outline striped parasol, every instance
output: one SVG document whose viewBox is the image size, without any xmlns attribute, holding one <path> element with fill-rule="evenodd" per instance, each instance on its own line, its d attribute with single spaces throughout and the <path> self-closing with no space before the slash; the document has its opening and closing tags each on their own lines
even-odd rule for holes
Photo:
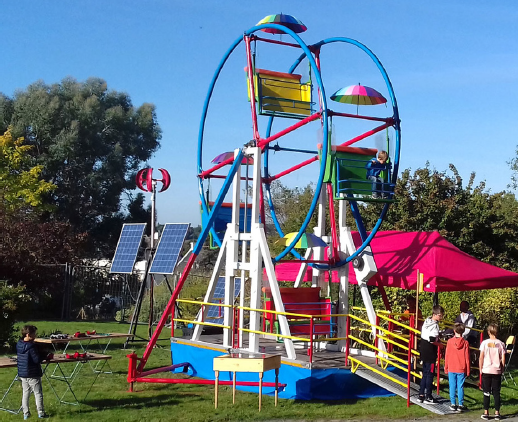
<svg viewBox="0 0 518 422">
<path fill-rule="evenodd" d="M 219 164 L 229 159 L 234 158 L 234 152 L 225 152 L 216 156 L 211 162 L 217 164 Z M 242 162 L 242 164 L 246 164 L 248 161 L 248 164 L 253 164 L 253 158 L 251 157 L 243 157 Z"/>
<path fill-rule="evenodd" d="M 264 24 L 273 23 L 281 25 L 286 27 L 290 29 L 296 33 L 301 33 L 306 31 L 307 27 L 299 20 L 293 16 L 281 13 L 281 14 L 268 15 L 257 23 L 256 26 L 259 26 Z M 266 28 L 261 30 L 268 33 L 278 34 L 282 34 L 283 32 L 276 29 Z"/>
<path fill-rule="evenodd" d="M 295 245 L 295 248 L 306 248 L 304 249 L 315 247 L 326 247 L 327 243 L 317 236 L 311 233 L 303 233 L 302 237 L 299 240 Z M 288 246 L 298 234 L 298 232 L 294 232 L 286 234 L 283 238 L 276 241 L 275 243 L 283 245 Z"/>
<path fill-rule="evenodd" d="M 372 88 L 358 84 L 359 85 L 352 85 L 341 89 L 337 91 L 331 96 L 331 100 L 338 102 L 359 105 L 373 105 L 382 104 L 387 102 L 383 95 L 376 90 Z"/>
</svg>

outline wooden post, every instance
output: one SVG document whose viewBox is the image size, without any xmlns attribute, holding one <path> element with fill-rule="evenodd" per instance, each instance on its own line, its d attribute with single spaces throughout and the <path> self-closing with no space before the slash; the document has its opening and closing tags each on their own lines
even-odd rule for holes
<svg viewBox="0 0 518 422">
<path fill-rule="evenodd" d="M 233 404 L 235 404 L 236 387 L 236 373 L 234 370 L 233 375 Z"/>
<path fill-rule="evenodd" d="M 217 409 L 218 405 L 218 388 L 219 382 L 218 384 L 219 378 L 219 372 L 217 369 L 215 372 L 215 409 Z"/>
<path fill-rule="evenodd" d="M 411 381 L 412 363 L 412 347 L 414 334 L 413 331 L 410 331 L 409 334 L 408 350 L 408 354 L 407 371 L 408 371 L 407 378 L 407 407 L 410 407 L 410 385 Z M 412 322 L 411 320 L 411 324 L 412 326 Z"/>
<path fill-rule="evenodd" d="M 262 399 L 262 392 L 263 376 L 263 372 L 260 372 L 259 375 L 259 411 L 261 411 Z"/>
<path fill-rule="evenodd" d="M 278 401 L 278 381 L 279 369 L 277 368 L 275 368 L 275 407 L 277 407 Z"/>
</svg>

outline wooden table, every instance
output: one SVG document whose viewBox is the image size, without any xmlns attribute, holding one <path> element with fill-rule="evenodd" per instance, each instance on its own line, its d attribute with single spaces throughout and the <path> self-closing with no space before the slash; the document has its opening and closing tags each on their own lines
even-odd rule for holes
<svg viewBox="0 0 518 422">
<path fill-rule="evenodd" d="M 50 387 L 60 404 L 67 404 L 78 405 L 79 401 L 74 391 L 72 386 L 80 371 L 74 371 L 73 376 L 66 376 L 61 366 L 63 363 L 75 363 L 82 366 L 87 362 L 96 361 L 105 363 L 113 357 L 107 355 L 92 353 L 88 353 L 85 357 L 76 359 L 67 359 L 65 354 L 55 354 L 53 359 L 42 362 L 43 377 L 47 380 Z M 15 382 L 19 380 L 17 373 L 7 390 L 3 395 L 0 401 L 0 409 L 14 414 L 18 414 L 22 408 L 12 409 L 1 407 L 3 403 L 11 391 Z M 4 357 L 0 357 L 0 369 L 7 368 L 17 368 L 17 362 L 15 358 Z M 67 388 L 64 394 L 59 396 L 51 382 L 51 378 L 58 381 L 66 382 Z M 62 376 L 47 376 L 47 370 L 50 364 L 55 364 L 57 369 L 61 372 Z M 98 371 L 83 400 L 87 397 L 98 377 L 101 371 Z M 65 395 L 70 391 L 76 402 L 69 402 L 64 400 Z"/>
<path fill-rule="evenodd" d="M 263 376 L 264 372 L 275 369 L 275 406 L 277 406 L 278 400 L 278 379 L 279 369 L 281 365 L 281 355 L 271 355 L 256 353 L 232 353 L 214 358 L 213 363 L 213 368 L 215 372 L 215 408 L 218 408 L 218 393 L 219 371 L 228 371 L 233 372 L 233 403 L 235 403 L 236 381 L 236 372 L 251 372 L 259 374 L 259 411 L 261 411 L 262 399 L 262 390 Z"/>
</svg>

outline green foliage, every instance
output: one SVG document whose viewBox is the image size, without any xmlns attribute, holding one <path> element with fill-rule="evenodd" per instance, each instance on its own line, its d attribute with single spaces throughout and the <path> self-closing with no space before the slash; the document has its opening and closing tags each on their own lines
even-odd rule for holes
<svg viewBox="0 0 518 422">
<path fill-rule="evenodd" d="M 98 78 L 91 78 L 81 83 L 71 78 L 66 78 L 59 83 L 48 85 L 42 82 L 36 82 L 23 91 L 17 92 L 13 99 L 0 95 L 0 130 L 5 130 L 7 124 L 12 125 L 14 136 L 23 136 L 27 145 L 32 146 L 31 152 L 42 169 L 42 175 L 45 180 L 56 185 L 56 189 L 47 197 L 47 203 L 55 206 L 54 218 L 61 221 L 68 221 L 77 232 L 93 232 L 98 225 L 111 219 L 123 210 L 123 193 L 135 188 L 134 174 L 142 163 L 149 159 L 159 146 L 161 131 L 156 119 L 154 105 L 145 103 L 139 107 L 134 107 L 128 94 L 109 90 L 105 81 Z M 95 236 L 102 241 L 102 231 L 95 231 Z"/>
<path fill-rule="evenodd" d="M 56 187 L 51 183 L 41 180 L 42 165 L 34 165 L 33 160 L 30 154 L 31 147 L 27 145 L 23 145 L 23 138 L 14 139 L 9 128 L 4 134 L 0 136 L 0 207 L 4 212 L 12 214 L 17 211 L 27 210 L 30 206 L 31 210 L 42 208 L 44 195 L 49 193 Z"/>
<path fill-rule="evenodd" d="M 438 231 L 449 241 L 465 252 L 485 262 L 513 271 L 518 272 L 518 202 L 513 194 L 505 192 L 492 194 L 485 189 L 484 182 L 474 186 L 475 173 L 471 175 L 467 185 L 463 187 L 463 182 L 454 166 L 450 165 L 451 174 L 431 169 L 428 165 L 412 173 L 406 169 L 398 181 L 395 192 L 398 201 L 393 204 L 383 225 L 383 230 L 422 231 Z M 518 317 L 515 307 L 509 305 L 517 302 L 518 289 L 498 289 L 493 290 L 470 292 L 452 292 L 440 294 L 440 303 L 446 309 L 447 319 L 453 320 L 459 312 L 459 305 L 462 300 L 468 300 L 480 326 L 484 327 L 490 322 L 497 322 L 508 330 L 513 330 Z M 369 204 L 364 213 L 368 224 L 372 224 L 379 216 L 379 206 Z M 428 294 L 423 294 L 420 300 L 423 314 L 431 313 L 432 297 Z M 396 303 L 404 304 L 405 293 L 396 293 Z"/>
<path fill-rule="evenodd" d="M 16 336 L 14 330 L 14 326 L 16 319 L 20 316 L 19 311 L 22 304 L 28 302 L 29 298 L 24 292 L 25 292 L 24 286 L 10 286 L 4 281 L 0 281 L 0 350 L 7 346 L 12 346 L 16 340 Z"/>
<path fill-rule="evenodd" d="M 403 172 L 396 185 L 395 194 L 397 201 L 392 205 L 381 230 L 420 231 L 439 231 L 444 237 L 463 251 L 485 262 L 513 271 L 518 272 L 518 202 L 513 194 L 506 192 L 492 193 L 486 189 L 484 183 L 475 184 L 475 173 L 471 174 L 466 186 L 453 164 L 448 172 L 440 172 L 427 165 L 412 172 L 408 169 Z M 490 322 L 497 322 L 507 330 L 513 330 L 518 319 L 516 307 L 511 305 L 518 299 L 518 289 L 499 289 L 473 292 L 452 292 L 440 294 L 440 304 L 445 307 L 448 319 L 453 320 L 459 312 L 459 305 L 462 300 L 468 300 L 480 326 L 484 327 Z M 273 186 L 272 194 L 277 214 L 285 232 L 298 231 L 314 194 L 312 187 L 290 189 L 279 183 Z M 405 309 L 407 296 L 416 292 L 388 288 L 387 293 L 394 310 L 398 312 Z M 367 229 L 373 227 L 380 215 L 382 205 L 370 204 L 360 209 Z M 424 315 L 431 314 L 433 295 L 425 293 L 420 296 L 420 306 Z M 374 288 L 372 292 L 374 307 L 384 308 L 380 293 Z M 283 248 L 272 240 L 270 244 L 275 255 Z M 314 217 L 309 227 L 314 227 L 316 222 Z"/>
</svg>

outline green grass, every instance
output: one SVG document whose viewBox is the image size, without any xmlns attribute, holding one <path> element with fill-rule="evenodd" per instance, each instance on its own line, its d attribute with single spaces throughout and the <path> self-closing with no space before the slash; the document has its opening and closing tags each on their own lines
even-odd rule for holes
<svg viewBox="0 0 518 422">
<path fill-rule="evenodd" d="M 109 350 L 113 357 L 110 363 L 114 374 L 101 374 L 85 402 L 79 406 L 59 405 L 44 379 L 43 381 L 46 411 L 57 421 L 89 421 L 93 422 L 112 421 L 196 421 L 293 420 L 340 420 L 361 419 L 365 420 L 412 419 L 419 417 L 434 417 L 434 415 L 415 405 L 407 409 L 405 400 L 399 397 L 377 398 L 350 401 L 330 402 L 279 400 L 279 405 L 275 409 L 273 398 L 268 396 L 263 397 L 263 408 L 260 414 L 257 410 L 258 398 L 256 394 L 237 392 L 236 404 L 232 405 L 231 389 L 222 386 L 218 410 L 213 410 L 214 390 L 212 386 L 190 385 L 136 384 L 136 392 L 129 394 L 126 379 L 128 361 L 125 356 L 130 352 L 121 348 L 125 340 L 113 340 Z M 38 321 L 32 323 L 38 327 L 39 333 L 50 333 L 58 330 L 68 333 L 95 329 L 99 332 L 127 332 L 129 325 L 116 323 L 60 322 Z M 148 368 L 170 365 L 169 330 L 165 329 L 161 336 L 161 347 L 154 350 L 148 363 Z M 518 388 L 503 385 L 502 392 L 503 399 L 502 414 L 518 414 Z M 472 411 L 469 416 L 478 418 L 482 408 L 482 393 L 475 388 L 466 388 L 466 404 Z M 86 364 L 76 382 L 75 391 L 81 394 L 79 398 L 83 397 L 94 375 Z M 0 379 L 0 398 L 13 378 L 17 369 L 3 370 Z M 21 400 L 21 389 L 18 383 L 14 392 L 10 397 L 10 406 L 18 406 Z M 0 410 L 0 421 L 21 420 L 21 415 L 15 416 Z M 146 343 L 134 343 L 129 346 L 141 357 Z M 139 326 L 137 334 L 146 336 L 147 326 Z M 53 381 L 63 393 L 63 383 Z M 31 398 L 31 408 L 35 414 L 34 402 Z M 446 387 L 441 394 L 447 398 Z M 78 348 L 71 347 L 72 352 Z"/>
</svg>

